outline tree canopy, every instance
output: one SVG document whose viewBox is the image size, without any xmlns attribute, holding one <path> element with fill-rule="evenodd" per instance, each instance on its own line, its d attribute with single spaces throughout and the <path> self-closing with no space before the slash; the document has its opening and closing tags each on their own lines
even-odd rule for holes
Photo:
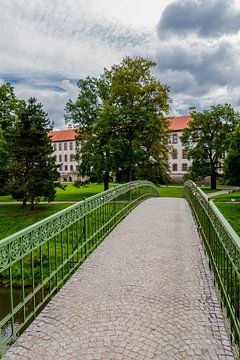
<svg viewBox="0 0 240 360">
<path fill-rule="evenodd" d="M 8 176 L 7 170 L 9 165 L 9 158 L 7 148 L 9 133 L 11 129 L 17 118 L 17 110 L 20 105 L 20 101 L 16 98 L 13 86 L 9 83 L 5 83 L 0 85 L 0 193 L 4 193 Z"/>
<path fill-rule="evenodd" d="M 79 93 L 76 102 L 69 101 L 66 106 L 66 121 L 72 120 L 79 130 L 78 140 L 82 144 L 79 156 L 80 162 L 80 172 L 82 176 L 96 177 L 98 181 L 104 180 L 107 189 L 110 174 L 121 176 L 130 181 L 135 178 L 149 178 L 150 174 L 152 180 L 156 181 L 167 178 L 167 139 L 166 134 L 169 124 L 163 115 L 168 111 L 169 101 L 169 88 L 153 77 L 151 70 L 156 65 L 153 61 L 139 57 L 134 59 L 127 57 L 118 65 L 113 65 L 110 70 L 105 69 L 103 74 L 98 78 L 89 77 L 78 81 Z"/>
<path fill-rule="evenodd" d="M 8 143 L 8 148 L 10 159 L 10 164 L 8 170 L 8 190 L 15 199 L 22 200 L 24 205 L 28 201 L 30 201 L 33 209 L 35 202 L 39 201 L 41 196 L 48 201 L 53 201 L 55 194 L 56 181 L 59 179 L 58 167 L 55 162 L 55 158 L 52 155 L 53 151 L 51 141 L 48 132 L 52 129 L 52 125 L 47 117 L 47 114 L 43 111 L 42 106 L 35 98 L 30 98 L 28 102 L 22 101 L 17 113 L 17 118 L 10 132 Z"/>
<path fill-rule="evenodd" d="M 230 141 L 230 146 L 228 150 L 226 159 L 224 163 L 224 167 L 225 179 L 232 185 L 240 186 L 240 125 L 238 125 L 237 129 L 231 134 Z"/>
<path fill-rule="evenodd" d="M 223 159 L 230 143 L 230 139 L 229 134 L 233 132 L 240 120 L 239 113 L 235 112 L 231 105 L 227 104 L 223 105 L 212 106 L 210 110 L 205 110 L 205 111 L 192 114 L 192 118 L 189 123 L 189 128 L 185 129 L 183 133 L 182 140 L 183 145 L 185 145 L 188 151 L 188 158 L 193 161 L 189 169 L 189 175 L 193 180 L 205 178 L 207 176 L 211 176 L 211 188 L 215 190 L 217 177 L 221 174 L 221 170 L 223 165 Z"/>
</svg>

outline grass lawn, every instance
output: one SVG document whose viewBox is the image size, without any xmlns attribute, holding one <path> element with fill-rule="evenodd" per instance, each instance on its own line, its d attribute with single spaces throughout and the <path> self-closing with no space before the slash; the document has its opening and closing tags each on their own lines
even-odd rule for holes
<svg viewBox="0 0 240 360">
<path fill-rule="evenodd" d="M 67 183 L 64 185 L 67 185 L 65 190 L 64 190 L 57 188 L 56 191 L 56 196 L 55 201 L 75 201 L 77 202 L 83 200 L 88 197 L 92 196 L 98 193 L 103 191 L 103 184 L 94 184 L 94 183 L 83 187 L 77 188 L 71 183 Z M 9 202 L 16 201 L 10 196 L 12 195 L 7 195 L 5 196 L 0 196 L 0 202 Z M 119 184 L 112 184 L 114 183 L 110 184 L 110 188 L 114 186 L 116 186 Z"/>
<path fill-rule="evenodd" d="M 30 205 L 25 208 L 20 204 L 18 205 L 0 205 L 0 239 L 10 235 L 28 226 L 65 208 L 69 206 L 69 204 L 39 204 L 35 210 L 30 210 Z"/>
<path fill-rule="evenodd" d="M 182 197 L 182 193 L 183 187 L 181 186 L 159 186 L 158 188 L 160 193 L 160 197 L 173 197 L 180 198 Z"/>
<path fill-rule="evenodd" d="M 240 202 L 240 191 L 235 191 L 229 194 L 225 194 L 216 196 L 213 198 L 215 202 L 229 202 L 232 200 L 230 199 L 235 199 L 236 202 Z"/>
<path fill-rule="evenodd" d="M 240 237 L 240 220 L 239 222 L 240 216 L 240 204 L 230 204 L 226 203 L 222 202 L 224 203 L 216 203 L 216 205 L 222 213 L 226 219 L 237 233 Z"/>
</svg>

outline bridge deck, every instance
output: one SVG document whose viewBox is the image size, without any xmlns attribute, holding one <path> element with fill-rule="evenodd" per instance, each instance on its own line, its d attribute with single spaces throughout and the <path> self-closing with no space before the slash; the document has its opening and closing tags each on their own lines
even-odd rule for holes
<svg viewBox="0 0 240 360">
<path fill-rule="evenodd" d="M 226 333 L 218 299 L 215 292 L 212 279 L 188 205 L 183 199 L 168 199 L 162 198 L 148 200 L 139 206 L 123 221 L 117 227 L 87 260 L 5 355 L 5 359 L 56 359 L 113 360 L 124 359 L 128 360 L 169 359 L 233 359 L 230 344 Z"/>
</svg>

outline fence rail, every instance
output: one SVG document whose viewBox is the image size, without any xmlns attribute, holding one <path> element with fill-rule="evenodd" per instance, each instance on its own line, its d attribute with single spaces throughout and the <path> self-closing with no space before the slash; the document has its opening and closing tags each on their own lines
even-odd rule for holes
<svg viewBox="0 0 240 360">
<path fill-rule="evenodd" d="M 118 223 L 136 206 L 142 201 L 150 197 L 160 196 L 158 190 L 152 183 L 145 181 L 137 181 L 118 186 L 73 205 L 59 212 L 0 241 L 0 278 L 2 286 L 4 285 L 4 298 L 0 290 L 0 304 L 4 305 L 4 311 L 0 311 L 0 357 L 3 350 L 32 320 L 41 310 L 47 302 L 59 289 L 86 258 Z"/>
<path fill-rule="evenodd" d="M 231 329 L 231 338 L 232 342 L 235 346 L 239 357 L 240 343 L 240 239 L 239 237 L 215 205 L 195 183 L 189 181 L 184 185 L 183 194 L 189 203 L 199 228 L 210 262 L 210 266 L 214 273 L 216 282 L 221 296 L 221 300 L 229 320 Z"/>
</svg>

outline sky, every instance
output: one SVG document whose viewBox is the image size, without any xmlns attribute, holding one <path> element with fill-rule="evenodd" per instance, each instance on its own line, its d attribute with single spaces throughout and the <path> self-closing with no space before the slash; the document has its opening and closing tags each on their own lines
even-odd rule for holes
<svg viewBox="0 0 240 360">
<path fill-rule="evenodd" d="M 42 103 L 56 129 L 66 128 L 64 120 L 64 110 L 66 102 L 70 99 L 75 100 L 78 93 L 77 80 L 84 77 L 100 75 L 105 67 L 110 68 L 112 64 L 120 63 L 124 56 L 141 56 L 153 59 L 157 63 L 153 73 L 159 81 L 170 86 L 171 107 L 169 115 L 187 115 L 189 106 L 196 106 L 199 111 L 208 108 L 212 105 L 228 103 L 232 104 L 236 110 L 240 110 L 240 0 L 33 0 L 0 0 L 0 82 L 10 82 L 14 85 L 17 96 L 24 99 L 34 96 Z"/>
</svg>

